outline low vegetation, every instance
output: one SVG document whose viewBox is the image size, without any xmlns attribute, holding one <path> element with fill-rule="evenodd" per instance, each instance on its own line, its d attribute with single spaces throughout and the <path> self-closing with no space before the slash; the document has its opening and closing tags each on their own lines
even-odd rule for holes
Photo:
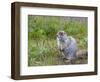
<svg viewBox="0 0 100 82">
<path fill-rule="evenodd" d="M 75 17 L 77 18 L 73 17 L 62 17 L 46 16 L 35 16 L 29 15 L 28 18 L 28 66 L 40 66 L 55 65 L 59 65 L 70 64 L 68 63 L 67 63 L 62 60 L 61 53 L 57 48 L 56 37 L 57 32 L 61 30 L 63 30 L 69 35 L 75 38 L 77 41 L 79 49 L 87 49 L 87 18 L 85 18 L 79 17 L 81 18 Z M 83 58 L 85 59 L 79 59 L 74 63 L 78 64 L 87 63 L 87 57 Z"/>
</svg>

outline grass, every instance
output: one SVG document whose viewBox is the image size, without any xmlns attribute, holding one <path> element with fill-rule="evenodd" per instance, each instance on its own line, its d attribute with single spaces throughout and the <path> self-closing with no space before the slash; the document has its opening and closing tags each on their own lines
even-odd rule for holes
<svg viewBox="0 0 100 82">
<path fill-rule="evenodd" d="M 56 38 L 56 34 L 59 30 L 63 30 L 69 35 L 74 37 L 77 41 L 79 49 L 87 49 L 87 23 L 82 21 L 84 19 L 85 21 L 88 19 L 84 18 L 78 18 L 76 19 L 80 19 L 77 21 L 75 20 L 76 18 L 68 17 L 70 18 L 68 20 L 67 17 L 58 17 L 42 16 L 35 16 L 29 15 L 28 18 L 28 66 L 40 66 L 57 65 L 62 65 L 69 64 L 71 63 L 67 63 L 62 60 L 62 56 L 60 51 L 57 48 Z M 75 62 L 75 64 L 78 64 L 87 63 L 87 58 L 83 58 L 85 59 L 77 59 Z"/>
</svg>

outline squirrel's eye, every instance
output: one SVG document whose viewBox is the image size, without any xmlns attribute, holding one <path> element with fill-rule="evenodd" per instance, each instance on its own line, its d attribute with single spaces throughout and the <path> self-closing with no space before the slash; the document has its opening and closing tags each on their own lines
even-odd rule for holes
<svg viewBox="0 0 100 82">
<path fill-rule="evenodd" d="M 63 33 L 62 32 L 59 34 L 63 36 Z"/>
</svg>

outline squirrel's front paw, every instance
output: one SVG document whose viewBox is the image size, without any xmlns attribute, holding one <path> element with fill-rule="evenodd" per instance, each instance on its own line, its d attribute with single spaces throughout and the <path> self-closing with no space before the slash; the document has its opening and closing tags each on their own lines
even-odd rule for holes
<svg viewBox="0 0 100 82">
<path fill-rule="evenodd" d="M 63 49 L 58 49 L 62 52 L 65 50 Z"/>
</svg>

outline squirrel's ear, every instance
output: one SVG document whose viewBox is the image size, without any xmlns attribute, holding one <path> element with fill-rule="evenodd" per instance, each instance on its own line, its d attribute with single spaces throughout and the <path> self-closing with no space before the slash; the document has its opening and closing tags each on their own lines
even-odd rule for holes
<svg viewBox="0 0 100 82">
<path fill-rule="evenodd" d="M 66 34 L 68 33 L 64 32 L 62 33 Z"/>
</svg>

